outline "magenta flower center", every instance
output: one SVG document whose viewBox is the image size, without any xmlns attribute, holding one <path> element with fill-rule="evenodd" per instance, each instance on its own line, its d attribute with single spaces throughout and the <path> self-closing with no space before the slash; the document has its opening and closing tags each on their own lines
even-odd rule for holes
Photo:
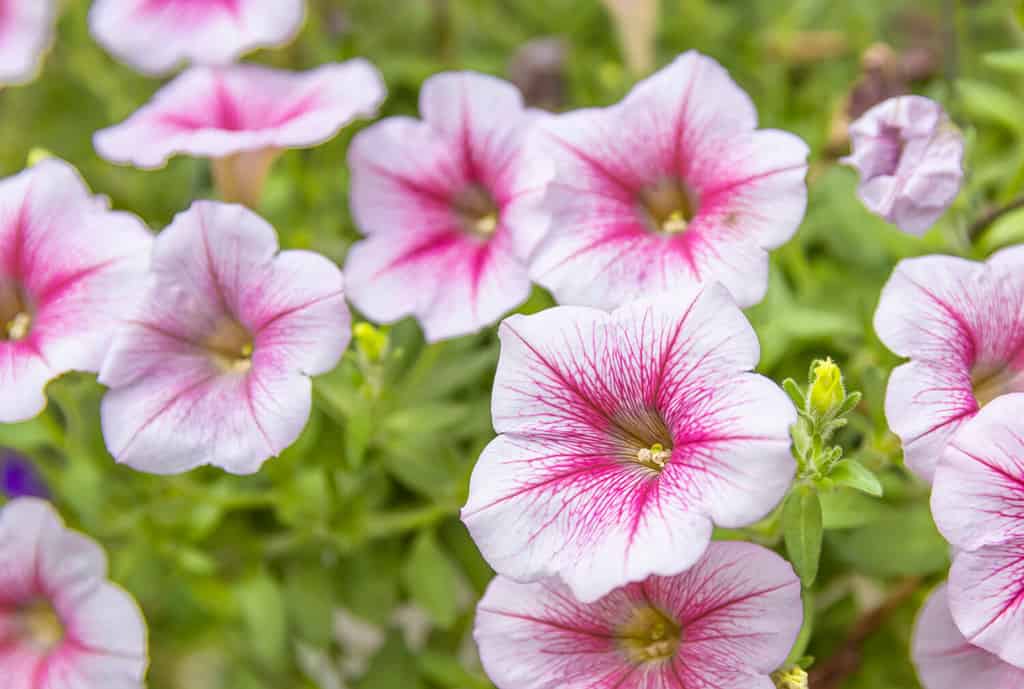
<svg viewBox="0 0 1024 689">
<path fill-rule="evenodd" d="M 630 661 L 636 664 L 641 664 L 664 661 L 672 658 L 678 649 L 682 636 L 681 627 L 668 615 L 653 606 L 644 606 L 634 610 L 629 620 L 618 629 L 616 637 L 623 652 Z"/>
<path fill-rule="evenodd" d="M 672 435 L 664 419 L 657 411 L 645 408 L 638 410 L 624 410 L 613 418 L 610 430 L 613 441 L 618 447 L 623 460 L 641 465 L 660 474 L 672 458 Z"/>
<path fill-rule="evenodd" d="M 643 221 L 652 233 L 664 235 L 676 235 L 684 232 L 699 210 L 699 194 L 683 181 L 679 179 L 666 178 L 640 192 L 638 200 Z"/>
<path fill-rule="evenodd" d="M 16 341 L 24 339 L 28 335 L 32 322 L 32 313 L 26 296 L 21 289 L 16 286 L 0 282 L 0 341 Z"/>
<path fill-rule="evenodd" d="M 64 636 L 64 630 L 62 622 L 50 603 L 42 599 L 35 599 L 19 607 L 15 615 L 15 632 L 23 643 L 41 653 L 48 653 L 61 642 Z"/>
<path fill-rule="evenodd" d="M 248 371 L 251 366 L 254 347 L 253 335 L 237 321 L 232 318 L 225 318 L 217 326 L 212 334 L 203 342 L 203 346 L 211 355 L 215 362 L 227 371 L 241 373 Z"/>
<path fill-rule="evenodd" d="M 452 207 L 458 219 L 460 227 L 465 233 L 480 239 L 489 239 L 497 230 L 500 220 L 500 214 L 498 206 L 493 197 L 487 189 L 478 184 L 472 184 L 454 197 Z"/>
</svg>

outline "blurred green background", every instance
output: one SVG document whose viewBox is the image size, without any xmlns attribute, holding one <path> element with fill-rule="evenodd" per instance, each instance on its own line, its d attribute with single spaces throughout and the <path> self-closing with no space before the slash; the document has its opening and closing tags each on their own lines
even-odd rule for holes
<svg viewBox="0 0 1024 689">
<path fill-rule="evenodd" d="M 359 338 L 339 368 L 316 382 L 316 410 L 300 441 L 254 477 L 234 477 L 208 469 L 173 478 L 148 477 L 114 465 L 104 449 L 97 420 L 98 385 L 88 376 L 68 376 L 51 385 L 51 408 L 35 422 L 0 428 L 0 442 L 36 458 L 67 521 L 101 541 L 110 551 L 113 576 L 139 598 L 150 624 L 152 689 L 427 689 L 486 689 L 470 635 L 474 604 L 491 575 L 457 518 L 474 461 L 492 436 L 488 396 L 498 353 L 494 330 L 426 347 L 414 321 Z M 933 251 L 983 257 L 999 246 L 1024 241 L 1024 213 L 1009 213 L 970 243 L 967 229 L 985 210 L 1018 197 L 1024 184 L 1024 103 L 1018 69 L 986 54 L 1024 45 L 1018 2 L 932 0 L 663 0 L 655 27 L 653 65 L 661 66 L 686 49 L 698 49 L 721 61 L 757 103 L 763 125 L 794 131 L 812 146 L 809 211 L 796 239 L 775 253 L 768 298 L 748 312 L 762 341 L 762 371 L 775 379 L 804 378 L 811 359 L 830 354 L 865 398 L 840 438 L 848 453 L 878 472 L 887 491 L 884 500 L 840 490 L 824 496 L 826 540 L 822 573 L 807 603 L 815 621 L 809 651 L 820 662 L 815 689 L 916 689 L 906 647 L 915 610 L 948 565 L 947 548 L 930 522 L 926 489 L 902 468 L 898 440 L 886 430 L 882 409 L 886 376 L 896 360 L 875 338 L 869 324 L 881 287 L 899 258 Z M 381 114 L 415 114 L 419 85 L 430 74 L 454 67 L 513 77 L 538 102 L 558 109 L 615 103 L 640 76 L 623 58 L 618 29 L 600 0 L 311 0 L 304 30 L 288 48 L 257 53 L 250 59 L 296 70 L 363 55 L 383 71 L 390 92 Z M 110 165 L 92 151 L 91 133 L 128 116 L 161 85 L 108 58 L 88 35 L 85 0 L 66 1 L 59 34 L 41 77 L 27 86 L 0 91 L 0 175 L 23 169 L 30 150 L 39 146 L 75 164 L 95 190 L 159 229 L 195 198 L 213 196 L 207 163 L 179 157 L 161 171 L 146 172 Z M 876 100 L 910 90 L 942 101 L 968 135 L 968 178 L 959 202 L 924 240 L 909 237 L 866 212 L 855 196 L 856 176 L 835 162 L 846 150 L 845 123 Z M 281 233 L 282 245 L 315 249 L 340 262 L 358 233 L 347 210 L 345 152 L 357 124 L 320 148 L 285 152 L 272 171 L 261 211 Z M 737 535 L 778 547 L 777 520 L 771 521 Z M 857 625 L 888 599 L 893 609 L 860 640 Z M 550 297 L 538 290 L 523 311 L 549 307 Z"/>
</svg>

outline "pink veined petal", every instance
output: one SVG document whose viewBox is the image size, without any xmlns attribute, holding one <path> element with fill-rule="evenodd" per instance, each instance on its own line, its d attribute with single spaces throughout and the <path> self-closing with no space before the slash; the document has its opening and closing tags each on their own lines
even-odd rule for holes
<svg viewBox="0 0 1024 689">
<path fill-rule="evenodd" d="M 43 56 L 52 41 L 58 10 L 58 3 L 54 0 L 7 0 L 0 14 L 0 84 L 19 84 L 31 80 L 37 72 Z"/>
<path fill-rule="evenodd" d="M 947 586 L 944 584 L 935 590 L 927 600 L 915 624 L 912 646 L 912 657 L 924 689 L 961 689 L 968 687 L 979 689 L 1017 689 L 1024 685 L 1024 671 L 1001 660 L 996 656 L 969 643 L 954 623 L 949 607 Z"/>
<path fill-rule="evenodd" d="M 147 633 L 144 619 L 138 605 L 130 595 L 114 584 L 104 583 L 78 602 L 67 613 L 65 620 L 65 635 L 77 656 L 96 656 L 96 665 L 113 679 L 119 675 L 139 680 L 143 676 L 147 663 Z"/>
<path fill-rule="evenodd" d="M 36 583 L 35 574 L 40 542 L 46 532 L 60 527 L 60 523 L 49 504 L 41 499 L 21 498 L 10 503 L 0 511 L 0 562 L 0 607 L 7 607 L 26 598 L 34 593 Z"/>
<path fill-rule="evenodd" d="M 0 646 L 0 667 L 4 672 L 5 689 L 40 689 L 36 681 L 38 668 L 42 665 L 44 659 L 39 653 L 22 645 Z"/>
<path fill-rule="evenodd" d="M 17 394 L 0 394 L 0 423 L 16 423 L 30 419 L 42 412 L 46 405 L 45 387 L 48 381 L 58 375 L 43 360 L 30 343 L 0 342 L 0 391 L 17 391 Z"/>
<path fill-rule="evenodd" d="M 994 654 L 1004 661 L 1024 668 L 1024 551 L 1024 541 L 1019 539 L 1002 545 L 986 545 L 974 551 L 962 551 L 955 556 L 949 579 L 949 598 L 951 611 L 957 626 L 969 642 Z"/>
</svg>

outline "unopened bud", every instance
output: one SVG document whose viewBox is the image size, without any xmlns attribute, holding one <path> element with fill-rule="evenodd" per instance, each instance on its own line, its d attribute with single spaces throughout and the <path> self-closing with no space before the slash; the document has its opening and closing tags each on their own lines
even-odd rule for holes
<svg viewBox="0 0 1024 689">
<path fill-rule="evenodd" d="M 384 329 L 379 329 L 366 322 L 360 322 L 353 327 L 353 335 L 358 349 L 369 362 L 377 362 L 383 357 L 388 345 L 388 335 Z"/>
<path fill-rule="evenodd" d="M 820 416 L 825 416 L 835 410 L 845 401 L 846 395 L 842 380 L 842 375 L 839 367 L 829 357 L 824 360 L 819 360 L 812 363 L 813 380 L 809 396 L 810 410 Z"/>
</svg>

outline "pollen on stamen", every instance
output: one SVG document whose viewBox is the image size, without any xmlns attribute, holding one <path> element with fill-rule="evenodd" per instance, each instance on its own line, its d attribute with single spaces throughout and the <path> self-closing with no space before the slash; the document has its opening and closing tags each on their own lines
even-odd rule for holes
<svg viewBox="0 0 1024 689">
<path fill-rule="evenodd" d="M 661 443 L 656 443 L 647 448 L 640 448 L 637 452 L 637 459 L 638 463 L 660 472 L 664 469 L 672 454 L 671 449 L 666 449 Z"/>
<path fill-rule="evenodd" d="M 498 226 L 498 219 L 496 214 L 492 213 L 479 217 L 474 224 L 474 229 L 476 233 L 482 236 L 490 236 L 495 232 Z"/>
<path fill-rule="evenodd" d="M 4 328 L 6 339 L 13 340 L 20 340 L 27 336 L 32 320 L 30 315 L 23 312 L 19 312 L 6 324 Z"/>
<path fill-rule="evenodd" d="M 42 652 L 48 651 L 59 644 L 64 635 L 64 629 L 60 619 L 51 605 L 44 601 L 35 601 L 24 607 L 17 616 L 18 626 L 25 642 Z"/>
<path fill-rule="evenodd" d="M 688 226 L 688 222 L 683 211 L 679 210 L 675 210 L 669 214 L 667 218 L 662 223 L 661 229 L 664 234 L 679 234 L 685 231 Z"/>
</svg>

